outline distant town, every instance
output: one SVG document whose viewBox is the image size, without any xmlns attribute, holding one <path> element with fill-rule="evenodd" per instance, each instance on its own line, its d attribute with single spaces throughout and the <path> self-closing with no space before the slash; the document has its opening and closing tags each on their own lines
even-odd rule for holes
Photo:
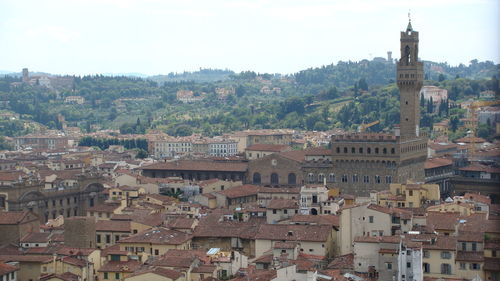
<svg viewBox="0 0 500 281">
<path fill-rule="evenodd" d="M 89 281 L 94 280 L 153 281 L 411 281 L 500 280 L 500 113 L 498 64 L 490 77 L 491 64 L 475 62 L 443 73 L 447 66 L 429 65 L 419 59 L 419 34 L 410 23 L 400 34 L 401 51 L 396 60 L 389 51 L 387 58 L 306 70 L 292 77 L 249 72 L 207 71 L 214 81 L 167 81 L 173 77 L 156 77 L 157 81 L 126 77 L 82 77 L 33 74 L 25 67 L 19 77 L 5 75 L 0 85 L 0 281 Z M 374 72 L 371 76 L 342 77 L 345 69 Z"/>
</svg>

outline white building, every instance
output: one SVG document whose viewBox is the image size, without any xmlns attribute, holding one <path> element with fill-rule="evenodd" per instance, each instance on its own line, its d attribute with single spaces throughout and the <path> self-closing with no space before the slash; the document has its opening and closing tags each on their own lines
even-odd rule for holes
<svg viewBox="0 0 500 281">
<path fill-rule="evenodd" d="M 208 148 L 209 154 L 210 156 L 219 157 L 224 157 L 233 156 L 237 154 L 237 141 L 230 139 L 215 138 L 208 141 Z"/>
</svg>

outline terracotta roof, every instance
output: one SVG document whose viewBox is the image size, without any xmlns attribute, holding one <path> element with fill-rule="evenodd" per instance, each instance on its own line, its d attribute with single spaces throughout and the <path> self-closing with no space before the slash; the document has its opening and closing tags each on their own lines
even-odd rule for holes
<svg viewBox="0 0 500 281">
<path fill-rule="evenodd" d="M 399 217 L 403 219 L 408 219 L 412 217 L 412 215 L 411 211 L 406 210 L 397 208 L 392 208 L 384 207 L 379 205 L 373 204 L 369 204 L 367 208 L 384 213 L 389 214 L 394 216 Z"/>
<path fill-rule="evenodd" d="M 183 276 L 181 272 L 169 269 L 158 267 L 152 267 L 144 269 L 143 269 L 133 273 L 128 277 L 138 276 L 149 273 L 151 273 L 165 277 L 174 280 L 176 280 Z"/>
<path fill-rule="evenodd" d="M 87 210 L 87 212 L 98 212 L 111 213 L 120 206 L 120 204 L 110 203 L 104 203 L 102 204 L 97 204 L 92 207 L 88 207 Z"/>
<path fill-rule="evenodd" d="M 109 255 L 121 255 L 125 256 L 129 253 L 126 251 L 124 251 L 120 250 L 120 245 L 118 244 L 114 244 L 116 245 L 109 246 L 106 248 L 101 250 L 101 257 L 105 257 Z"/>
<path fill-rule="evenodd" d="M 2 276 L 15 271 L 19 270 L 19 268 L 15 266 L 8 264 L 7 264 L 0 262 L 0 276 Z"/>
<path fill-rule="evenodd" d="M 57 252 L 58 255 L 73 256 L 87 256 L 91 254 L 98 249 L 92 248 L 77 248 L 64 246 L 64 247 L 58 249 Z"/>
<path fill-rule="evenodd" d="M 194 268 L 191 272 L 194 273 L 213 273 L 216 269 L 217 267 L 214 265 L 201 265 L 199 266 Z"/>
<path fill-rule="evenodd" d="M 348 254 L 346 255 L 338 256 L 333 259 L 328 265 L 327 268 L 330 269 L 353 269 L 354 254 Z"/>
<path fill-rule="evenodd" d="M 295 188 L 285 187 L 260 187 L 258 193 L 277 193 L 296 194 L 300 194 L 300 187 Z"/>
<path fill-rule="evenodd" d="M 173 229 L 191 229 L 194 224 L 196 221 L 196 219 L 192 218 L 177 217 L 169 220 L 165 223 L 166 226 Z"/>
<path fill-rule="evenodd" d="M 277 152 L 281 152 L 291 150 L 291 147 L 287 145 L 271 144 L 253 144 L 245 149 L 245 150 L 250 151 L 262 151 Z"/>
<path fill-rule="evenodd" d="M 487 196 L 481 194 L 473 193 L 465 193 L 463 196 L 465 199 L 472 200 L 472 201 L 486 204 L 490 205 L 491 203 L 491 199 Z"/>
<path fill-rule="evenodd" d="M 273 260 L 273 254 L 264 254 L 253 261 L 253 263 L 265 263 L 270 264 Z"/>
<path fill-rule="evenodd" d="M 461 213 L 455 212 L 454 213 L 448 212 L 443 213 L 439 212 L 428 212 L 427 217 L 427 226 L 432 230 L 450 230 L 454 231 L 459 219 Z"/>
<path fill-rule="evenodd" d="M 306 151 L 304 150 L 294 150 L 292 151 L 282 152 L 278 154 L 285 158 L 298 162 L 303 162 L 305 161 Z"/>
<path fill-rule="evenodd" d="M 457 261 L 480 262 L 484 261 L 484 252 L 461 251 L 457 251 L 457 253 L 455 259 Z"/>
<path fill-rule="evenodd" d="M 254 239 L 274 240 L 289 241 L 299 241 L 322 242 L 326 242 L 332 230 L 330 226 L 316 225 L 288 225 L 268 224 L 264 224 L 260 226 L 260 227 Z"/>
<path fill-rule="evenodd" d="M 259 230 L 259 226 L 261 223 L 261 221 L 256 221 L 256 223 L 249 222 L 229 221 L 225 221 L 219 222 L 218 219 L 215 221 L 209 218 L 208 220 L 201 220 L 199 225 L 195 229 L 194 234 L 193 232 L 194 237 L 235 237 L 249 239 L 253 239 Z"/>
<path fill-rule="evenodd" d="M 291 223 L 296 223 L 294 222 L 301 223 L 312 224 L 325 225 L 329 225 L 338 227 L 339 225 L 339 216 L 333 215 L 302 215 L 298 214 L 293 216 L 290 220 Z"/>
<path fill-rule="evenodd" d="M 25 217 L 30 221 L 35 220 L 33 219 L 38 219 L 36 215 L 35 214 L 28 211 L 11 211 L 7 212 L 3 211 L 5 212 L 0 212 L 0 225 L 7 225 L 18 224 L 22 222 Z"/>
<path fill-rule="evenodd" d="M 298 209 L 299 207 L 297 200 L 289 199 L 272 199 L 268 204 L 267 208 L 270 209 Z"/>
<path fill-rule="evenodd" d="M 471 164 L 471 165 L 461 168 L 459 168 L 459 170 L 464 171 L 475 171 L 479 172 L 496 173 L 500 173 L 500 168 L 496 167 L 494 167 L 478 164 Z"/>
<path fill-rule="evenodd" d="M 358 236 L 356 237 L 355 237 L 354 241 L 360 243 L 388 243 L 397 244 L 401 241 L 401 237 L 397 236 Z"/>
<path fill-rule="evenodd" d="M 246 184 L 248 185 L 244 185 L 235 187 L 221 191 L 215 192 L 224 195 L 228 198 L 234 198 L 250 196 L 255 195 L 259 192 L 259 186 L 252 185 Z"/>
<path fill-rule="evenodd" d="M 47 232 L 30 232 L 32 233 L 28 233 L 23 237 L 20 240 L 21 243 L 48 243 L 50 239 L 49 238 L 51 235 L 51 233 Z"/>
<path fill-rule="evenodd" d="M 43 263 L 52 261 L 52 256 L 46 255 L 0 255 L 0 261 L 7 262 L 34 262 Z"/>
<path fill-rule="evenodd" d="M 485 249 L 500 250 L 500 241 L 496 240 L 498 241 L 488 241 L 486 242 L 485 240 L 484 247 Z"/>
<path fill-rule="evenodd" d="M 456 250 L 457 241 L 456 237 L 452 236 L 438 235 L 435 238 L 434 243 L 423 243 L 422 246 L 423 249 L 436 250 L 448 250 L 452 251 Z"/>
<path fill-rule="evenodd" d="M 161 227 L 157 227 L 155 228 L 149 229 L 128 237 L 122 239 L 117 243 L 147 243 L 165 245 L 177 245 L 185 243 L 190 240 L 191 240 L 192 236 L 183 232 L 168 229 Z"/>
<path fill-rule="evenodd" d="M 61 258 L 62 262 L 73 265 L 79 267 L 84 267 L 88 264 L 87 263 L 85 260 L 69 256 Z"/>
<path fill-rule="evenodd" d="M 498 262 L 498 258 L 486 258 L 485 256 L 484 261 L 483 270 L 488 271 L 500 271 L 500 262 Z"/>
<path fill-rule="evenodd" d="M 455 140 L 456 143 L 482 143 L 486 142 L 486 140 L 482 138 L 478 137 L 465 137 Z"/>
<path fill-rule="evenodd" d="M 145 166 L 140 169 L 145 170 L 172 170 L 195 171 L 216 171 L 239 172 L 246 172 L 248 167 L 248 163 L 244 162 L 238 162 L 234 161 L 230 162 L 203 161 L 198 160 L 180 160 L 173 162 L 168 162 L 156 163 L 151 165 Z"/>
<path fill-rule="evenodd" d="M 426 160 L 424 164 L 424 169 L 430 169 L 440 167 L 449 166 L 453 164 L 452 160 L 445 158 L 430 158 Z"/>
<path fill-rule="evenodd" d="M 133 260 L 128 260 L 130 261 L 110 261 L 102 266 L 101 267 L 98 271 L 101 272 L 127 272 L 131 273 L 136 271 L 140 268 L 141 264 L 141 262 Z"/>
<path fill-rule="evenodd" d="M 130 221 L 118 220 L 98 220 L 95 225 L 95 229 L 96 231 L 109 232 L 131 232 L 131 223 Z"/>
<path fill-rule="evenodd" d="M 17 171 L 10 171 L 6 172 L 2 171 L 1 173 L 0 171 L 0 181 L 15 181 L 19 180 L 19 177 L 24 177 L 28 175 L 23 172 Z"/>
<path fill-rule="evenodd" d="M 484 240 L 484 233 L 478 232 L 467 232 L 459 231 L 457 238 L 457 241 L 476 242 L 483 242 Z"/>
<path fill-rule="evenodd" d="M 77 275 L 70 272 L 66 272 L 62 274 L 57 274 L 53 273 L 41 276 L 39 281 L 43 281 L 55 278 L 65 281 L 78 281 L 80 280 L 80 276 Z"/>
</svg>

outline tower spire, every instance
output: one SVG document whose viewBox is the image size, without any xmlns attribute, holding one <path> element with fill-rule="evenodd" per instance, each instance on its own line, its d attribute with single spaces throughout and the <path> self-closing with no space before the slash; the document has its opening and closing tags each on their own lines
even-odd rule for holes
<svg viewBox="0 0 500 281">
<path fill-rule="evenodd" d="M 409 19 L 407 27 L 406 32 L 410 32 L 414 30 L 413 29 L 411 23 L 411 10 L 409 10 L 408 15 L 408 21 Z"/>
</svg>

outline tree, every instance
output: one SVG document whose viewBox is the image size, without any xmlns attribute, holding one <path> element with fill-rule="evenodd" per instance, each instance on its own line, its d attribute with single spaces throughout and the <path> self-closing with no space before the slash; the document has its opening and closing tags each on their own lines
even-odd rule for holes
<svg viewBox="0 0 500 281">
<path fill-rule="evenodd" d="M 450 128 L 452 132 L 455 132 L 457 130 L 459 122 L 459 118 L 456 116 L 452 116 L 450 119 Z"/>
<path fill-rule="evenodd" d="M 365 79 L 366 78 L 361 78 L 358 83 L 359 90 L 360 89 L 366 91 L 368 91 L 368 85 Z"/>
<path fill-rule="evenodd" d="M 147 157 L 148 157 L 148 155 L 147 151 L 146 151 L 143 149 L 138 149 L 136 156 L 137 159 L 143 159 Z"/>
<path fill-rule="evenodd" d="M 441 82 L 445 80 L 446 79 L 445 75 L 441 73 L 440 75 L 439 73 L 438 80 L 440 82 Z"/>
</svg>

